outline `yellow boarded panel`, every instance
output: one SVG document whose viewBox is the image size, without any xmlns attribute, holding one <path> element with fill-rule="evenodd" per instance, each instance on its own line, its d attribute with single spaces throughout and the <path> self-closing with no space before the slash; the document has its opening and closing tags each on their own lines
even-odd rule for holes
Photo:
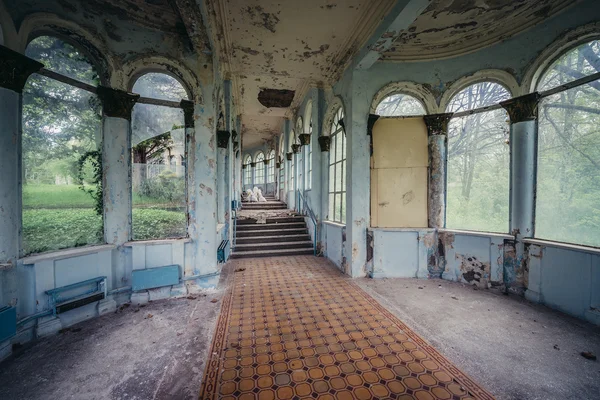
<svg viewBox="0 0 600 400">
<path fill-rule="evenodd" d="M 381 118 L 375 124 L 373 130 L 373 165 L 375 169 L 386 168 L 411 167 L 428 167 L 428 143 L 426 127 L 422 117 L 416 117 L 414 118 Z"/>
<path fill-rule="evenodd" d="M 398 227 L 402 228 L 427 227 L 427 193 L 428 171 L 426 167 L 379 169 L 376 174 L 378 187 L 376 200 L 377 204 L 377 227 Z"/>
<path fill-rule="evenodd" d="M 371 169 L 371 227 L 378 227 L 378 184 L 378 170 L 374 169 Z"/>
</svg>

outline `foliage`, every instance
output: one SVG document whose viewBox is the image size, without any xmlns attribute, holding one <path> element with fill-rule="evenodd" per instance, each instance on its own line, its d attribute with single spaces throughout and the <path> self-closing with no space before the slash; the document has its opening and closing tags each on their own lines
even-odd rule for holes
<svg viewBox="0 0 600 400">
<path fill-rule="evenodd" d="M 141 183 L 138 193 L 139 195 L 154 199 L 157 202 L 163 202 L 174 203 L 179 205 L 185 203 L 185 176 L 177 176 L 172 170 L 165 170 L 155 177 L 154 178 L 146 179 Z"/>
<path fill-rule="evenodd" d="M 80 189 L 91 196 L 94 201 L 94 209 L 98 215 L 103 216 L 104 209 L 102 180 L 103 176 L 102 157 L 102 151 L 88 151 L 80 157 L 78 161 L 77 178 Z M 91 167 L 91 171 L 86 170 Z M 88 184 L 86 187 L 86 179 Z"/>
<path fill-rule="evenodd" d="M 85 208 L 93 209 L 94 205 L 92 198 L 83 192 L 75 185 L 34 184 L 23 185 L 23 209 L 37 209 L 41 208 L 52 209 Z"/>
<path fill-rule="evenodd" d="M 187 233 L 186 228 L 187 224 L 185 211 L 183 209 L 179 211 L 171 211 L 159 209 L 144 208 L 135 208 L 132 215 L 133 225 L 133 240 L 140 240 L 160 239 L 185 237 Z"/>
<path fill-rule="evenodd" d="M 397 93 L 385 97 L 377 106 L 375 113 L 380 116 L 417 116 L 427 114 L 422 104 L 415 98 L 405 94 Z"/>
</svg>

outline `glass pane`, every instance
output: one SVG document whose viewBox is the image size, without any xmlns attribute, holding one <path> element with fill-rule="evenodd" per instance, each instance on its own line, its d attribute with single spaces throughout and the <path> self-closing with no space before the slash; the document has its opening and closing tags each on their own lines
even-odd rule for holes
<svg viewBox="0 0 600 400">
<path fill-rule="evenodd" d="M 329 194 L 328 215 L 328 220 L 334 221 L 335 215 L 334 211 L 335 209 L 335 199 L 334 194 L 329 193 L 331 194 Z"/>
<path fill-rule="evenodd" d="M 336 164 L 335 183 L 335 191 L 338 192 L 342 190 L 342 176 L 343 170 L 342 165 L 343 164 L 340 163 Z"/>
<path fill-rule="evenodd" d="M 487 106 L 494 105 L 511 97 L 510 93 L 506 88 L 499 84 L 494 82 L 480 82 L 463 89 L 452 98 L 447 108 L 447 112 L 457 112 L 469 110 Z"/>
<path fill-rule="evenodd" d="M 335 194 L 335 218 L 334 220 L 338 222 L 342 222 L 341 215 L 341 203 L 342 195 L 340 194 Z"/>
<path fill-rule="evenodd" d="M 172 77 L 163 73 L 147 73 L 136 80 L 133 90 L 136 93 L 144 97 L 173 101 L 177 101 L 178 102 L 183 99 L 188 99 L 187 93 L 179 81 Z"/>
<path fill-rule="evenodd" d="M 553 240 L 595 246 L 600 246 L 600 80 L 547 98 L 540 103 L 539 116 L 537 198 L 536 211 L 536 237 Z"/>
<path fill-rule="evenodd" d="M 334 164 L 330 166 L 329 173 L 329 192 L 334 192 L 335 190 L 335 170 L 336 164 Z"/>
<path fill-rule="evenodd" d="M 342 195 L 341 200 L 341 222 L 345 224 L 346 220 L 346 194 L 345 191 Z"/>
<path fill-rule="evenodd" d="M 183 114 L 182 110 L 168 107 L 143 104 L 135 104 L 132 119 L 132 200 L 133 204 L 132 219 L 132 235 L 134 240 L 140 240 L 174 238 L 187 236 L 186 205 L 185 160 L 186 156 Z"/>
<path fill-rule="evenodd" d="M 546 72 L 538 85 L 538 90 L 548 90 L 575 80 L 598 72 L 598 61 L 600 58 L 600 41 L 596 40 L 582 45 L 570 51 L 558 59 Z"/>
<path fill-rule="evenodd" d="M 509 131 L 508 116 L 504 110 L 498 110 L 452 119 L 449 125 L 448 144 L 447 199 L 447 228 L 508 233 L 509 203 L 509 166 L 510 158 L 507 140 Z"/>
<path fill-rule="evenodd" d="M 376 114 L 382 116 L 408 116 L 423 115 L 427 113 L 419 100 L 409 95 L 397 93 L 399 94 L 393 94 L 386 97 L 379 103 L 376 109 Z"/>
</svg>

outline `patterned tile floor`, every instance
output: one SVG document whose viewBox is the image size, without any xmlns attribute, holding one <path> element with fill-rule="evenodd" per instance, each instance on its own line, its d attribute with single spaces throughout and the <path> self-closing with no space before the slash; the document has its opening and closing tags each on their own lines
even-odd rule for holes
<svg viewBox="0 0 600 400">
<path fill-rule="evenodd" d="M 225 295 L 200 395 L 201 399 L 399 399 L 490 399 L 494 398 L 454 366 L 434 349 L 323 258 L 301 256 L 290 257 L 235 260 L 233 268 L 246 270 L 233 273 L 228 294 Z"/>
</svg>

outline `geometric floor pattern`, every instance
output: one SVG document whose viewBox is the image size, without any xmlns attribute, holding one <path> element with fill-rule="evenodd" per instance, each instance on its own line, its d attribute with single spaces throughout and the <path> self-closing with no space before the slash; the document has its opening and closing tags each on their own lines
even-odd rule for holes
<svg viewBox="0 0 600 400">
<path fill-rule="evenodd" d="M 491 395 L 479 386 L 365 292 L 323 258 L 301 256 L 235 260 L 233 268 L 246 270 L 233 273 L 228 292 L 224 298 L 200 395 L 201 399 L 415 399 L 494 399 Z"/>
</svg>

